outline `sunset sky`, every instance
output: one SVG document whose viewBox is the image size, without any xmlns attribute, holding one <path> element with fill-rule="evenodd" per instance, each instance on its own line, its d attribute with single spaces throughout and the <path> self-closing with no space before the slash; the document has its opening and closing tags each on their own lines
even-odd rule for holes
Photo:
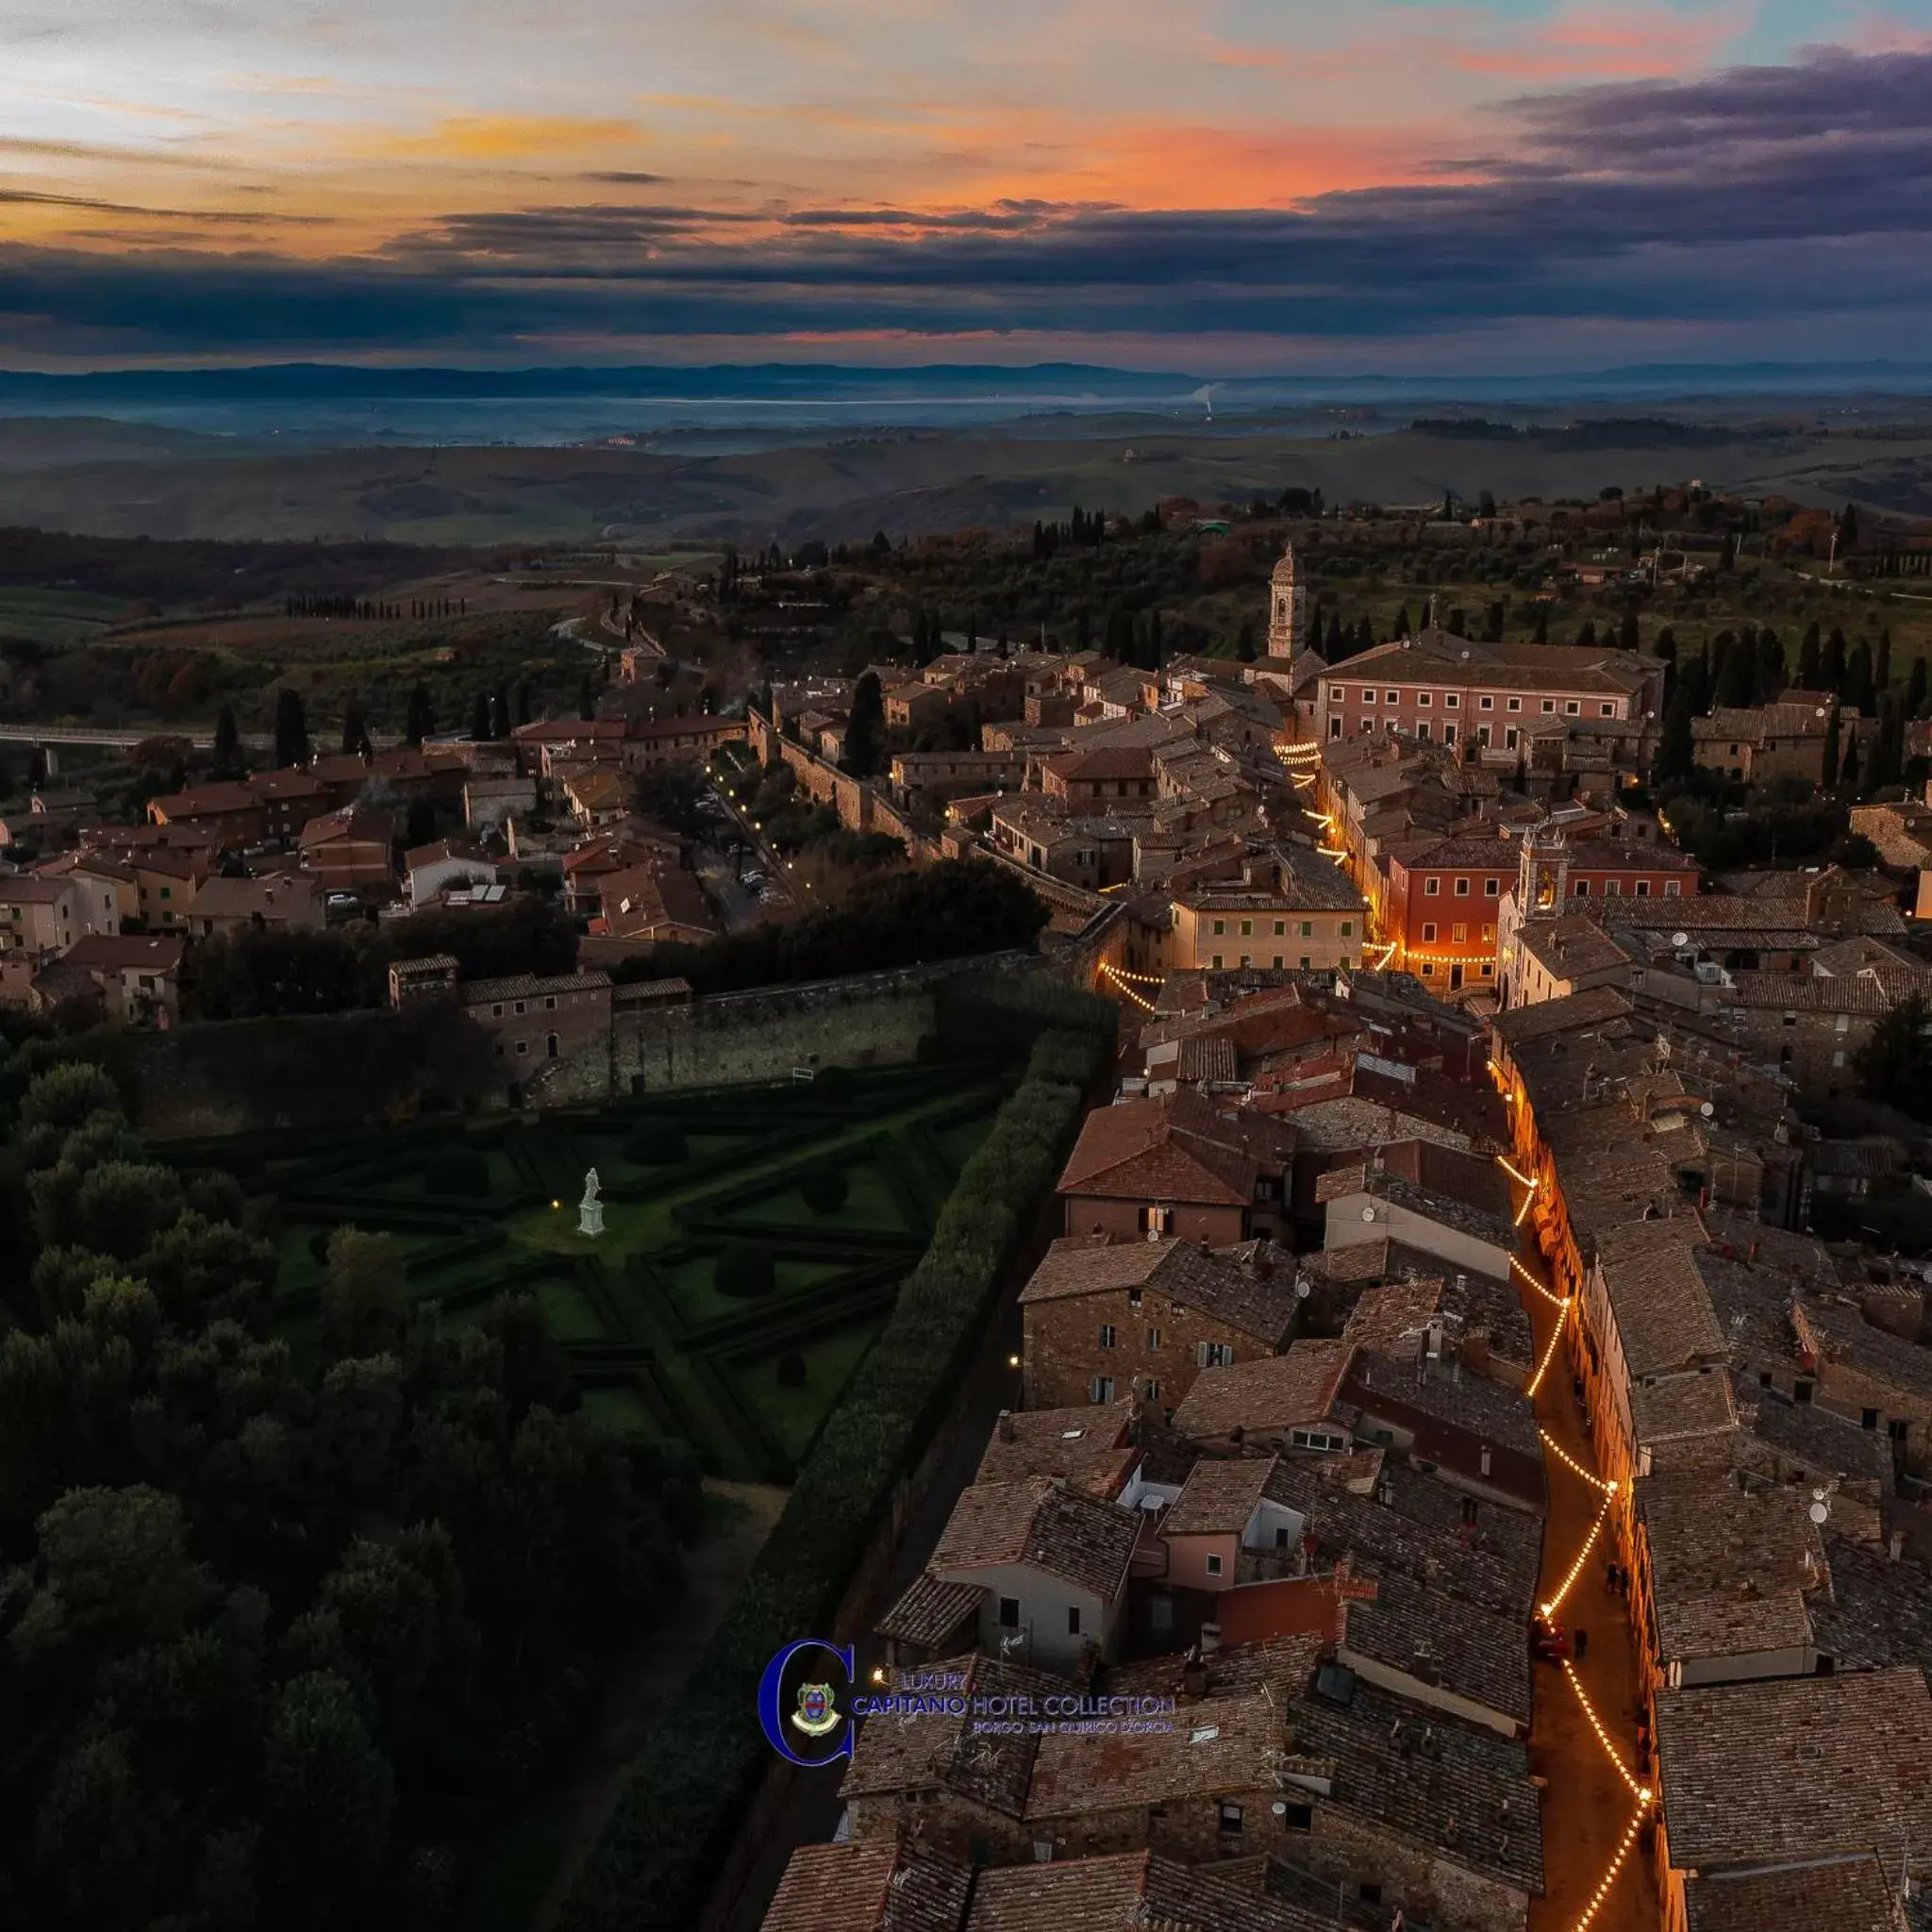
<svg viewBox="0 0 1932 1932">
<path fill-rule="evenodd" d="M 1214 373 L 1565 370 L 1649 361 L 1932 359 L 1932 0 L 1872 7 L 1833 0 L 10 0 L 0 27 L 0 366 L 46 368 L 306 358 L 491 365 L 612 361 L 1090 361 Z"/>
</svg>

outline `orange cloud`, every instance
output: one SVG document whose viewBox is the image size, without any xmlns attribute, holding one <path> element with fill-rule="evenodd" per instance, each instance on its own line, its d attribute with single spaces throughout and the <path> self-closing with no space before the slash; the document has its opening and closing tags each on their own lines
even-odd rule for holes
<svg viewBox="0 0 1932 1932">
<path fill-rule="evenodd" d="M 402 134 L 386 131 L 372 138 L 362 152 L 400 158 L 407 158 L 460 162 L 495 162 L 580 155 L 588 150 L 602 151 L 611 146 L 633 147 L 650 138 L 647 130 L 633 122 L 549 115 L 445 116 L 423 133 Z"/>
</svg>

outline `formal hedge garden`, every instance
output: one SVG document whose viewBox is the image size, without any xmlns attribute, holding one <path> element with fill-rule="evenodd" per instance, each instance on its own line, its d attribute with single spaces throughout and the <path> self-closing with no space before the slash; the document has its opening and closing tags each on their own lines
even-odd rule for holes
<svg viewBox="0 0 1932 1932">
<path fill-rule="evenodd" d="M 825 1632 L 898 1482 L 913 1469 L 967 1374 L 1015 1254 L 1056 1179 L 1083 1108 L 1083 1093 L 1110 1050 L 1116 1014 L 1108 1003 L 1037 979 L 964 989 L 942 1007 L 935 1060 L 1024 1051 L 1025 1072 L 939 1210 L 930 1241 L 801 1467 L 789 1503 L 747 1582 L 639 1758 L 628 1786 L 568 1898 L 560 1924 L 569 1932 L 667 1932 L 695 1924 L 770 1757 L 755 1720 L 756 1689 L 768 1658 L 789 1640 Z M 788 1354 L 776 1365 L 780 1382 L 794 1373 Z"/>
<path fill-rule="evenodd" d="M 440 1302 L 447 1324 L 478 1323 L 505 1291 L 527 1291 L 541 1304 L 587 1409 L 621 1434 L 689 1441 L 710 1474 L 788 1484 L 928 1241 L 960 1169 L 988 1130 L 1006 1087 L 983 1062 L 959 1060 L 783 1084 L 660 1095 L 472 1128 L 446 1122 L 273 1152 L 235 1143 L 178 1143 L 170 1156 L 191 1170 L 239 1169 L 251 1196 L 250 1218 L 278 1249 L 277 1327 L 301 1356 L 316 1350 L 329 1239 L 341 1224 L 391 1236 L 401 1248 L 411 1299 Z M 577 1205 L 591 1166 L 599 1173 L 607 1232 L 599 1239 L 579 1236 Z"/>
</svg>

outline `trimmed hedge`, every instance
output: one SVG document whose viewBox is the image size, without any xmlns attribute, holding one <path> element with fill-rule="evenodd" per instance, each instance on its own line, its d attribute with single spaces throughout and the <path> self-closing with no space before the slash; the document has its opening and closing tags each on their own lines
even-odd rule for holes
<svg viewBox="0 0 1932 1932">
<path fill-rule="evenodd" d="M 816 1214 L 831 1214 L 844 1206 L 850 1194 L 850 1178 L 845 1169 L 824 1163 L 808 1170 L 800 1183 L 800 1192 L 807 1206 Z"/>
<path fill-rule="evenodd" d="M 810 1086 L 810 1093 L 814 1099 L 837 1105 L 850 1101 L 854 1091 L 854 1076 L 850 1067 L 835 1064 L 818 1069 Z"/>
<path fill-rule="evenodd" d="M 477 1198 L 488 1196 L 491 1191 L 491 1170 L 487 1157 L 478 1149 L 463 1146 L 452 1146 L 438 1150 L 424 1163 L 423 1179 L 425 1192 L 435 1195 L 452 1195 Z"/>
<path fill-rule="evenodd" d="M 775 1286 L 775 1268 L 770 1249 L 760 1244 L 741 1241 L 729 1242 L 718 1255 L 714 1271 L 714 1283 L 718 1292 L 728 1297 L 749 1299 L 770 1296 Z"/>
<path fill-rule="evenodd" d="M 1002 1109 L 943 1207 L 926 1254 L 905 1282 L 894 1310 L 824 1424 L 778 1523 L 680 1693 L 649 1737 L 603 1834 L 578 1874 L 560 1918 L 564 1932 L 681 1932 L 697 1921 L 770 1754 L 754 1715 L 758 1680 L 772 1654 L 797 1636 L 824 1634 L 899 1479 L 913 1468 L 968 1370 L 1008 1265 L 1038 1204 L 1054 1182 L 1081 1108 L 1076 1085 L 1029 1076 Z M 1063 1041 L 1048 1056 L 1071 1060 L 1077 1049 Z"/>
<path fill-rule="evenodd" d="M 683 1129 L 673 1122 L 649 1122 L 638 1125 L 624 1139 L 623 1149 L 625 1158 L 641 1167 L 679 1164 L 688 1158 L 688 1141 Z"/>
<path fill-rule="evenodd" d="M 1119 1009 L 1111 1000 L 1080 989 L 1051 974 L 1033 973 L 1009 974 L 965 974 L 941 982 L 935 990 L 936 1024 L 941 1049 L 947 1058 L 1005 1060 L 1027 1052 L 1050 1029 L 1068 1037 L 1091 1036 L 1110 1054 L 1118 1030 Z"/>
</svg>

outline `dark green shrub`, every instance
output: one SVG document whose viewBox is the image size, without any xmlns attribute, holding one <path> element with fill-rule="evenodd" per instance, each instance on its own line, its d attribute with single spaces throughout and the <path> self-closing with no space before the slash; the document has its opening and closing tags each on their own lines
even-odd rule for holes
<svg viewBox="0 0 1932 1932">
<path fill-rule="evenodd" d="M 830 1214 L 843 1207 L 850 1194 L 850 1178 L 843 1168 L 826 1164 L 813 1167 L 804 1176 L 800 1184 L 800 1191 L 808 1207 L 816 1214 Z"/>
<path fill-rule="evenodd" d="M 834 1065 L 819 1069 L 812 1083 L 812 1093 L 814 1098 L 834 1104 L 842 1104 L 852 1097 L 854 1081 L 851 1070 L 843 1066 Z"/>
<path fill-rule="evenodd" d="M 771 1294 L 775 1287 L 775 1270 L 769 1249 L 750 1241 L 732 1241 L 721 1251 L 715 1263 L 714 1285 L 721 1294 L 736 1298 L 758 1298 Z"/>
<path fill-rule="evenodd" d="M 431 1194 L 479 1197 L 487 1196 L 492 1188 L 488 1158 L 480 1149 L 464 1146 L 441 1148 L 425 1162 L 424 1182 L 425 1191 Z"/>
<path fill-rule="evenodd" d="M 232 1174 L 217 1170 L 207 1170 L 192 1174 L 186 1183 L 185 1193 L 188 1207 L 212 1222 L 222 1222 L 240 1226 L 243 1221 L 245 1203 L 242 1186 Z"/>
<path fill-rule="evenodd" d="M 803 1357 L 796 1353 L 788 1353 L 778 1358 L 775 1368 L 775 1380 L 781 1388 L 799 1388 L 808 1380 L 806 1365 Z"/>
<path fill-rule="evenodd" d="M 334 1230 L 327 1228 L 317 1228 L 310 1235 L 308 1244 L 310 1255 L 318 1263 L 325 1266 L 328 1258 L 328 1248 Z"/>
<path fill-rule="evenodd" d="M 625 1158 L 636 1165 L 646 1166 L 675 1165 L 688 1158 L 688 1142 L 683 1129 L 669 1122 L 646 1122 L 633 1128 L 623 1142 Z"/>
</svg>

